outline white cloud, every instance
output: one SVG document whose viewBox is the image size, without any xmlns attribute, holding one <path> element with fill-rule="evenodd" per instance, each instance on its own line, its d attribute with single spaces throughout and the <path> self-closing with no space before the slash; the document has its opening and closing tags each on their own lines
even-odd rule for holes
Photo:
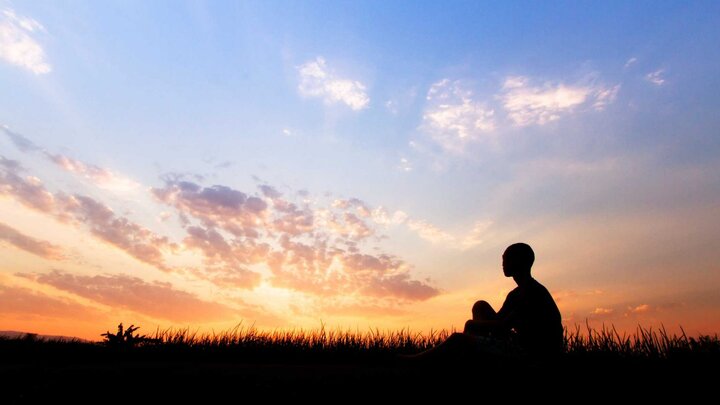
<svg viewBox="0 0 720 405">
<path fill-rule="evenodd" d="M 440 229 L 424 220 L 419 220 L 411 219 L 406 221 L 408 228 L 416 232 L 422 238 L 433 243 L 450 242 L 455 240 L 454 236 Z"/>
<path fill-rule="evenodd" d="M 609 308 L 597 307 L 591 313 L 591 315 L 600 316 L 613 314 L 614 310 Z"/>
<path fill-rule="evenodd" d="M 645 76 L 645 79 L 651 83 L 655 85 L 660 86 L 664 84 L 665 83 L 665 79 L 663 78 L 664 70 L 665 69 L 659 69 L 659 70 L 649 73 Z"/>
<path fill-rule="evenodd" d="M 403 223 L 407 220 L 408 216 L 404 211 L 396 210 L 391 216 L 383 206 L 380 206 L 372 210 L 371 215 L 374 222 L 381 225 L 394 225 Z"/>
<path fill-rule="evenodd" d="M 54 154 L 46 153 L 46 156 L 53 162 L 61 168 L 69 172 L 77 174 L 93 182 L 100 188 L 121 193 L 122 192 L 128 192 L 136 190 L 140 188 L 140 184 L 126 177 L 113 172 L 107 169 L 94 165 L 85 163 L 81 161 L 59 154 Z"/>
<path fill-rule="evenodd" d="M 328 69 L 326 62 L 323 57 L 318 57 L 313 61 L 309 61 L 298 67 L 300 78 L 298 89 L 301 95 L 307 97 L 315 97 L 322 98 L 326 103 L 330 104 L 341 102 L 345 104 L 353 110 L 360 110 L 367 107 L 370 101 L 369 97 L 366 92 L 366 86 L 358 81 L 351 80 L 337 77 L 333 72 Z"/>
<path fill-rule="evenodd" d="M 630 313 L 637 314 L 646 313 L 650 311 L 651 309 L 650 305 L 646 304 L 644 304 L 634 307 L 629 307 L 628 309 Z"/>
<path fill-rule="evenodd" d="M 408 159 L 403 157 L 403 158 L 400 159 L 400 162 L 398 166 L 400 170 L 407 172 L 413 171 L 411 170 L 413 169 L 412 165 Z"/>
<path fill-rule="evenodd" d="M 283 134 L 287 136 L 292 136 L 293 134 L 293 133 L 290 129 L 286 128 L 285 127 L 282 131 Z"/>
<path fill-rule="evenodd" d="M 459 150 L 465 142 L 478 139 L 482 134 L 491 132 L 495 129 L 494 110 L 484 103 L 473 100 L 473 93 L 463 88 L 459 81 L 451 81 L 447 78 L 433 84 L 429 90 L 427 96 L 428 106 L 423 115 L 423 124 L 434 140 L 448 150 Z"/>
<path fill-rule="evenodd" d="M 632 57 L 625 63 L 624 68 L 628 68 L 635 64 L 637 62 L 637 58 L 636 57 Z"/>
<path fill-rule="evenodd" d="M 30 35 L 39 31 L 45 32 L 44 27 L 34 19 L 25 17 L 19 16 L 11 9 L 5 9 L 0 14 L 0 58 L 11 64 L 25 68 L 36 74 L 44 74 L 49 73 L 52 69 L 51 65 L 46 61 L 45 53 L 41 45 Z"/>
<path fill-rule="evenodd" d="M 470 249 L 483 243 L 486 239 L 488 230 L 493 223 L 490 221 L 477 221 L 474 225 L 471 231 L 462 239 L 461 243 L 462 249 Z"/>
<path fill-rule="evenodd" d="M 572 111 L 576 107 L 586 102 L 593 92 L 592 87 L 575 86 L 547 83 L 541 87 L 534 87 L 529 85 L 529 81 L 526 77 L 516 76 L 506 78 L 500 98 L 509 117 L 517 126 L 525 126 L 533 124 L 540 125 L 559 119 L 562 114 Z"/>
<path fill-rule="evenodd" d="M 614 102 L 620 89 L 621 85 L 616 85 L 609 88 L 600 88 L 594 92 L 595 100 L 592 107 L 599 111 L 604 110 L 607 105 Z"/>
</svg>

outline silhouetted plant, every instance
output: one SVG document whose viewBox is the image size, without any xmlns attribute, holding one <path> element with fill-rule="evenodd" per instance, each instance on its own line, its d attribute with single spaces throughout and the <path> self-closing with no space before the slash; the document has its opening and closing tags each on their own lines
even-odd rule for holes
<svg viewBox="0 0 720 405">
<path fill-rule="evenodd" d="M 110 347 L 133 347 L 143 343 L 147 343 L 153 340 L 144 335 L 137 335 L 133 334 L 140 328 L 132 325 L 126 329 L 123 329 L 123 324 L 119 323 L 117 333 L 114 334 L 108 331 L 100 335 L 106 337 L 103 343 Z"/>
</svg>

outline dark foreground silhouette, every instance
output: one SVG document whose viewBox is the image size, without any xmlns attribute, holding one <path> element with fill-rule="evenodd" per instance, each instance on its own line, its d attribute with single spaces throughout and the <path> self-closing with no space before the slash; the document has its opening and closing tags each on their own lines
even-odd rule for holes
<svg viewBox="0 0 720 405">
<path fill-rule="evenodd" d="M 466 322 L 463 333 L 454 333 L 442 344 L 418 354 L 407 358 L 419 360 L 438 360 L 472 356 L 480 357 L 527 356 L 534 359 L 549 360 L 561 353 L 563 349 L 563 330 L 560 313 L 551 295 L 546 288 L 531 276 L 531 269 L 535 259 L 535 254 L 531 247 L 524 243 L 517 243 L 508 247 L 502 255 L 502 264 L 504 275 L 513 278 L 518 286 L 508 294 L 504 303 L 500 310 L 496 312 L 488 302 L 482 300 L 475 303 L 472 309 L 472 318 Z"/>
<path fill-rule="evenodd" d="M 515 399 L 532 395 L 534 401 L 547 398 L 554 402 L 586 400 L 589 396 L 597 400 L 640 399 L 646 401 L 679 395 L 683 403 L 715 394 L 720 360 L 720 341 L 717 335 L 693 337 L 643 329 L 625 338 L 611 329 L 593 330 L 588 327 L 586 332 L 566 333 L 564 351 L 552 361 L 540 362 L 521 357 L 474 358 L 462 357 L 443 363 L 398 361 L 397 354 L 410 353 L 427 346 L 428 340 L 415 338 L 415 334 L 386 332 L 360 335 L 317 331 L 311 334 L 281 335 L 251 330 L 208 336 L 195 336 L 188 330 L 157 334 L 146 340 L 134 338 L 100 342 L 53 342 L 34 338 L 0 339 L 0 404 L 50 403 L 137 404 L 204 404 L 307 399 L 312 403 L 369 401 L 376 403 L 400 399 L 404 402 L 440 397 L 444 400 L 467 400 L 469 395 L 492 397 L 496 394 Z"/>
</svg>

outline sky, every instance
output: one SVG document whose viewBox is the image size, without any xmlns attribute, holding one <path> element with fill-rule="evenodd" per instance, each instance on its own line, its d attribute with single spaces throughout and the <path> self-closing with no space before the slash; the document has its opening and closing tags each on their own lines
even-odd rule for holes
<svg viewBox="0 0 720 405">
<path fill-rule="evenodd" d="M 462 327 L 475 300 L 484 299 L 498 309 L 515 283 L 502 275 L 501 256 L 508 244 L 526 241 L 536 252 L 533 274 L 553 294 L 568 328 L 609 325 L 630 333 L 639 325 L 695 334 L 720 332 L 720 74 L 720 2 L 607 2 L 153 1 L 0 1 L 0 329 L 92 338 L 122 322 L 144 328 L 189 328 L 202 331 L 227 330 L 239 324 L 267 330 L 332 328 L 430 331 Z"/>
</svg>

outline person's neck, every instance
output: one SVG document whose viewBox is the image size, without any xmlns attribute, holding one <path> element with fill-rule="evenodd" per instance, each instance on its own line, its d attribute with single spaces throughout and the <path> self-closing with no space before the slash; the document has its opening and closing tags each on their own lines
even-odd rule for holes
<svg viewBox="0 0 720 405">
<path fill-rule="evenodd" d="M 514 281 L 516 282 L 518 286 L 522 286 L 528 284 L 532 279 L 531 275 L 529 274 L 525 274 L 523 275 L 513 276 Z"/>
</svg>

